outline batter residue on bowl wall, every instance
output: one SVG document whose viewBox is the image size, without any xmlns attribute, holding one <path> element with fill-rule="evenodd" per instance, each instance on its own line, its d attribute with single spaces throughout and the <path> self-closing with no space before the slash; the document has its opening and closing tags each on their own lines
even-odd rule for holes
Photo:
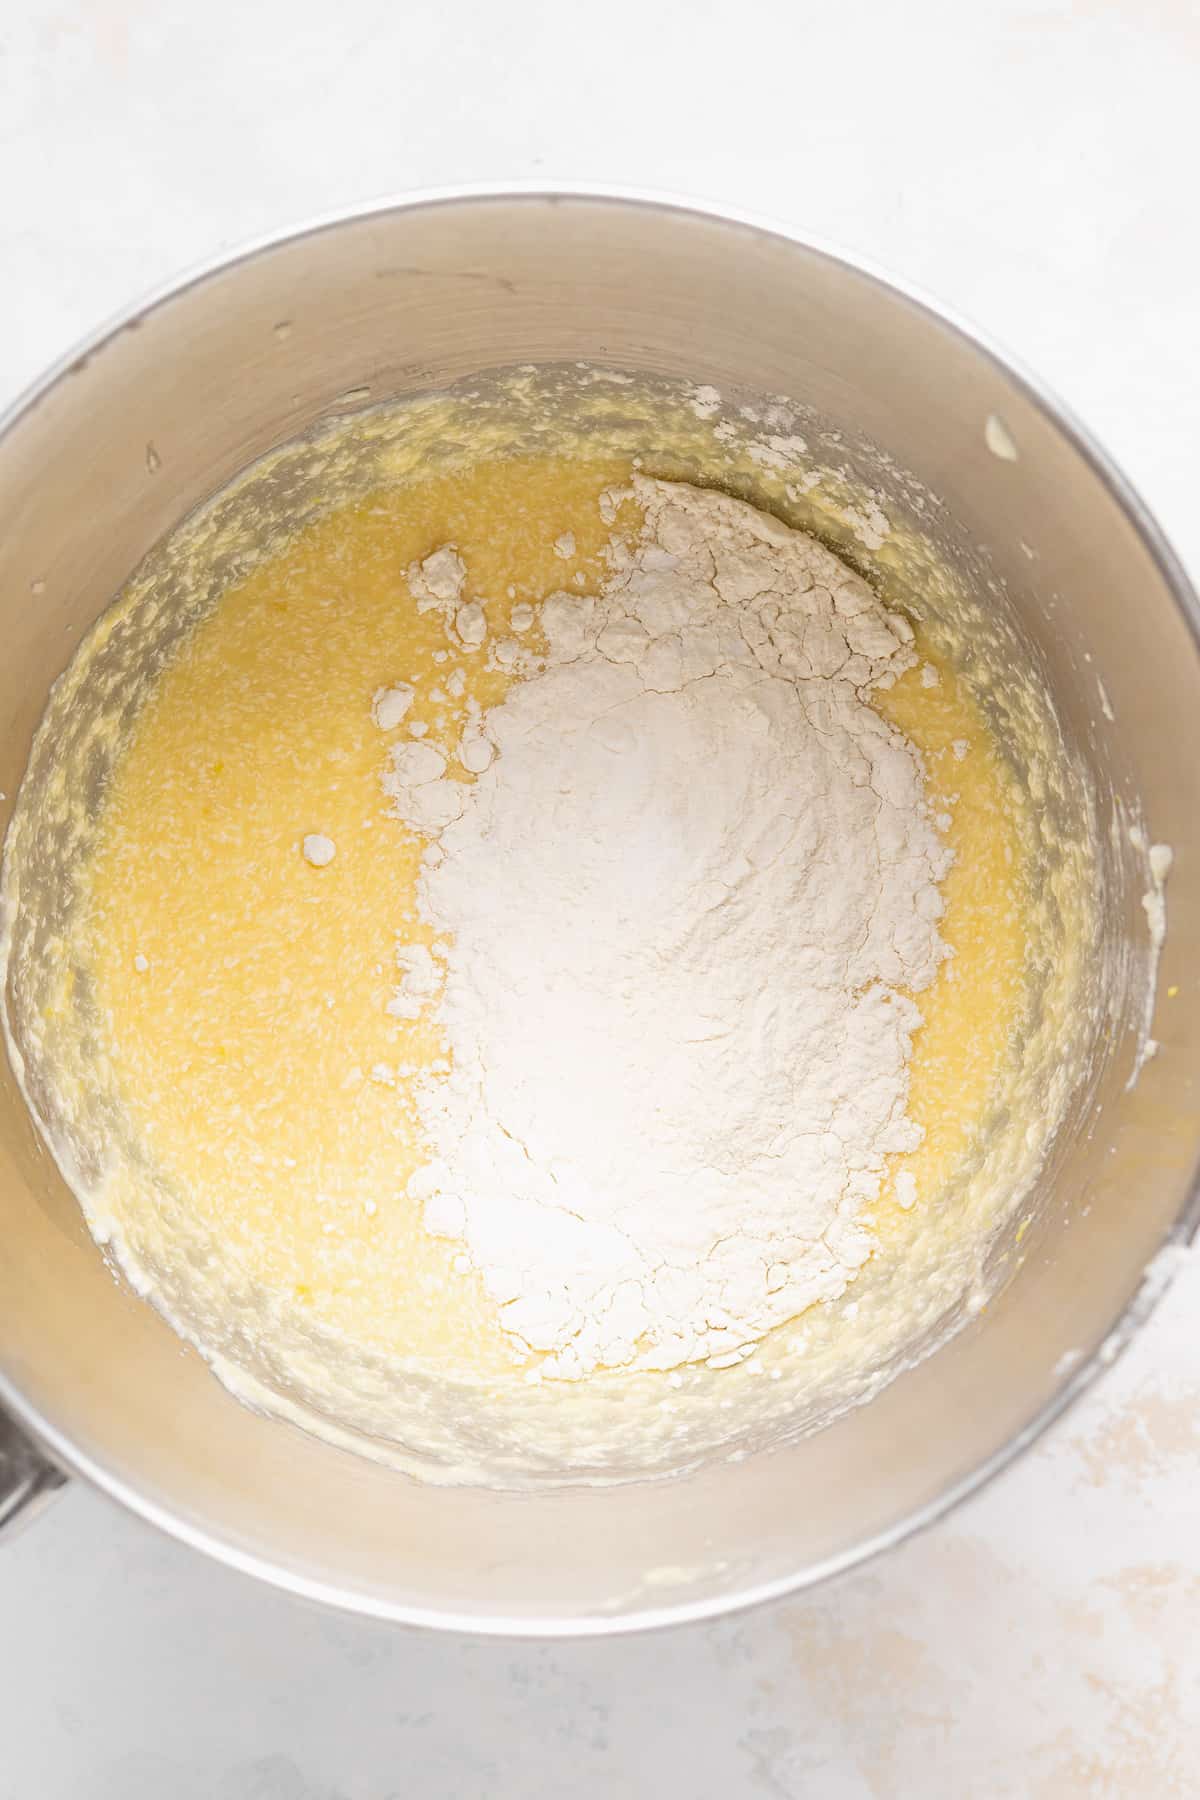
<svg viewBox="0 0 1200 1800">
<path fill-rule="evenodd" d="M 74 903 L 22 1051 L 50 1085 L 55 1140 L 96 1234 L 237 1391 L 265 1407 L 444 1477 L 619 1476 L 746 1448 L 862 1395 L 973 1300 L 989 1234 L 1019 1204 L 1077 1075 L 1067 1025 L 1078 993 L 1089 846 L 1047 836 L 1012 758 L 960 672 L 947 615 L 907 618 L 820 543 L 726 493 L 662 478 L 703 474 L 687 433 L 708 427 L 714 403 L 700 389 L 659 456 L 633 457 L 643 420 L 560 443 L 476 442 L 445 469 L 401 465 L 388 420 L 353 424 L 332 441 L 325 492 L 309 518 L 269 532 L 248 494 L 183 560 L 173 636 L 152 580 L 107 614 L 67 678 L 72 696 L 99 695 L 69 757 L 105 745 L 104 798 L 80 836 Z M 112 641 L 141 637 L 136 705 L 94 673 Z M 1025 698 L 1025 769 L 1058 756 L 1047 721 Z M 793 468 L 798 442 L 773 432 L 748 466 Z M 238 529 L 258 542 L 240 569 L 211 578 Z M 841 495 L 830 511 L 876 539 L 880 521 Z M 363 474 L 362 444 L 387 450 Z"/>
</svg>

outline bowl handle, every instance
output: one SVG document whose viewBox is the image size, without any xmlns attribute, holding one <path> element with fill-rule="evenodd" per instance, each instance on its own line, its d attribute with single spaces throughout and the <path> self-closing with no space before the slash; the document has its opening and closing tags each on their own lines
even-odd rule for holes
<svg viewBox="0 0 1200 1800">
<path fill-rule="evenodd" d="M 0 1408 L 0 1538 L 31 1519 L 66 1481 L 66 1475 L 46 1457 Z"/>
</svg>

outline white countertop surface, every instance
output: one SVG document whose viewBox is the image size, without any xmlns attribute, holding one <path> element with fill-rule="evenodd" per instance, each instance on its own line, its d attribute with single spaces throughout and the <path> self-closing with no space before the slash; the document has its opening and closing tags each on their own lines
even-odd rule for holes
<svg viewBox="0 0 1200 1800">
<path fill-rule="evenodd" d="M 1005 340 L 1084 416 L 1140 485 L 1193 571 L 1200 571 L 1195 441 L 1200 423 L 1200 10 L 1188 0 L 751 0 L 735 8 L 698 0 L 605 0 L 585 10 L 552 0 L 467 5 L 315 0 L 18 0 L 0 18 L 0 400 L 127 299 L 203 256 L 305 215 L 416 186 L 468 180 L 579 180 L 654 187 L 767 213 L 861 251 L 921 283 Z M 1200 1789 L 1200 1372 L 1196 1351 L 1200 1272 L 1194 1258 L 1131 1353 L 1018 1467 L 931 1532 L 819 1593 L 730 1621 L 650 1637 L 542 1647 L 421 1634 L 325 1614 L 209 1564 L 77 1486 L 0 1553 L 0 1800 L 524 1800 L 524 1796 L 970 1800 L 1195 1795 Z"/>
</svg>

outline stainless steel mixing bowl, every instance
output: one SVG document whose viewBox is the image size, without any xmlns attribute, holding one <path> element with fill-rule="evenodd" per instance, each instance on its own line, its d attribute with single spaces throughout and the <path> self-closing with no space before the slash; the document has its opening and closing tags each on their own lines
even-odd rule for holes
<svg viewBox="0 0 1200 1800">
<path fill-rule="evenodd" d="M 0 1431 L 0 1523 L 46 1493 L 60 1469 L 80 1475 L 187 1542 L 290 1589 L 384 1617 L 495 1632 L 588 1633 L 702 1616 L 818 1581 L 934 1518 L 1026 1446 L 1139 1328 L 1196 1221 L 1200 1127 L 1200 664 L 1196 597 L 1145 509 L 1098 447 L 1043 391 L 946 315 L 847 259 L 754 223 L 629 196 L 512 192 L 439 194 L 327 221 L 207 269 L 125 316 L 45 377 L 6 418 L 0 438 L 0 825 L 8 814 L 48 690 L 76 643 L 157 538 L 256 456 L 311 426 L 353 389 L 379 400 L 446 383 L 486 366 L 581 358 L 715 385 L 800 396 L 855 441 L 862 433 L 947 503 L 949 557 L 981 545 L 1039 656 L 1069 738 L 1091 764 L 1099 792 L 1142 796 L 1153 835 L 1175 846 L 1167 939 L 1155 1032 L 1164 1047 L 1131 1090 L 1115 1057 L 1048 1168 L 1032 1251 L 982 1318 L 864 1407 L 790 1448 L 657 1484 L 525 1494 L 425 1487 L 242 1408 L 152 1310 L 112 1277 L 30 1120 L 8 1066 L 0 1074 L 0 1393 L 11 1419 Z M 1116 723 L 1097 725 L 1096 676 L 1102 678 Z M 1116 931 L 1140 928 L 1133 888 Z"/>
</svg>

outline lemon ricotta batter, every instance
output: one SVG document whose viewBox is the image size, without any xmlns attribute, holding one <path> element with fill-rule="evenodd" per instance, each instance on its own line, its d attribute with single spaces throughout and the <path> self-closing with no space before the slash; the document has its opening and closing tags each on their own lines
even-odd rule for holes
<svg viewBox="0 0 1200 1800">
<path fill-rule="evenodd" d="M 590 454 L 580 440 L 546 452 L 481 454 L 400 472 L 326 501 L 217 585 L 200 572 L 255 519 L 249 503 L 182 567 L 202 602 L 133 688 L 120 672 L 161 618 L 151 585 L 101 619 L 47 714 L 73 768 L 107 745 L 102 801 L 84 828 L 62 757 L 46 765 L 42 810 L 76 854 L 65 927 L 15 962 L 27 1075 L 95 1234 L 237 1392 L 254 1404 L 439 1479 L 621 1478 L 775 1440 L 872 1391 L 974 1294 L 988 1237 L 1026 1189 L 1077 1075 L 1062 1022 L 1076 992 L 1086 853 L 1050 839 L 1027 784 L 1055 752 L 1030 723 L 1023 775 L 986 722 L 935 609 L 903 617 L 818 543 L 723 495 L 645 478 L 630 453 Z M 597 855 L 621 875 L 616 814 L 635 810 L 620 926 L 652 947 L 680 923 L 667 902 L 700 872 L 709 885 L 700 920 L 742 893 L 732 936 L 707 940 L 692 914 L 674 987 L 653 988 L 654 962 L 593 957 L 588 982 L 563 985 L 571 918 L 605 900 Z M 539 1094 L 567 1092 L 554 1041 L 635 1020 L 632 1055 L 605 1061 L 598 1128 L 559 1136 L 480 1066 L 537 1072 Z M 757 734 L 776 760 L 745 767 L 743 869 L 711 824 L 714 755 Z M 625 756 L 632 735 L 696 760 L 689 818 L 656 814 L 669 767 Z M 629 1184 L 659 1145 L 656 1102 L 674 1118 L 713 1115 L 712 1141 Z M 851 957 L 829 1018 L 782 1016 L 820 1001 L 840 896 L 847 900 Z M 841 1086 L 843 1113 L 861 1128 L 836 1139 L 820 1082 L 849 1066 L 879 1078 Z M 19 815 L 6 867 L 11 914 L 38 838 Z M 821 787 L 829 844 L 796 838 L 805 778 Z M 522 824 L 562 828 L 572 854 L 522 855 Z M 761 940 L 775 961 L 740 989 L 717 979 Z M 516 992 L 546 949 L 559 1004 Z M 587 716 L 587 736 L 560 765 L 562 727 Z M 1035 722 L 1040 702 L 1017 685 L 1011 715 Z M 803 906 L 791 935 L 778 915 L 789 896 Z M 673 735 L 704 689 L 704 718 Z M 639 777 L 607 782 L 612 758 Z M 571 886 L 591 856 L 592 888 Z"/>
<path fill-rule="evenodd" d="M 438 1366 L 529 1370 L 554 1340 L 512 1328 L 522 1297 L 507 1291 L 444 1225 L 445 1195 L 408 1094 L 448 1082 L 445 1036 L 430 1008 L 396 1006 L 408 986 L 396 956 L 436 942 L 417 897 L 428 836 L 389 815 L 381 790 L 387 735 L 396 733 L 392 765 L 451 756 L 464 789 L 473 779 L 461 746 L 522 679 L 507 645 L 536 660 L 530 629 L 553 593 L 563 633 L 610 579 L 611 494 L 624 488 L 627 469 L 564 459 L 482 464 L 466 480 L 426 481 L 333 513 L 227 594 L 155 685 L 115 773 L 88 882 L 87 950 L 125 1106 L 160 1175 L 202 1218 L 217 1245 L 272 1301 L 390 1355 Z M 902 1235 L 906 1212 L 937 1194 L 1002 1069 L 1020 999 L 1023 949 L 1019 815 L 1013 785 L 952 670 L 917 655 L 903 626 L 861 680 L 894 669 L 873 703 L 926 758 L 932 797 L 919 841 L 945 891 L 915 963 L 924 992 L 905 1023 L 913 1035 L 911 1080 L 886 1185 L 866 1177 L 875 1231 L 855 1229 L 858 1207 L 846 1211 L 847 1242 L 795 1301 L 764 1267 L 758 1331 L 843 1288 L 876 1239 Z M 739 1351 L 755 1335 L 706 1323 L 712 1292 L 695 1294 L 690 1355 Z M 811 540 L 792 540 L 813 550 L 856 595 L 866 591 Z M 812 1197 L 797 1185 L 784 1198 L 803 1217 Z M 641 509 L 631 493 L 623 523 L 627 542 Z M 486 639 L 471 611 L 486 596 Z M 627 1333 L 610 1358 L 633 1360 Z M 487 1212 L 475 1218 L 476 1239 L 488 1238 Z M 634 1340 L 652 1328 L 644 1308 Z M 488 781 L 503 783 L 503 754 Z"/>
</svg>

